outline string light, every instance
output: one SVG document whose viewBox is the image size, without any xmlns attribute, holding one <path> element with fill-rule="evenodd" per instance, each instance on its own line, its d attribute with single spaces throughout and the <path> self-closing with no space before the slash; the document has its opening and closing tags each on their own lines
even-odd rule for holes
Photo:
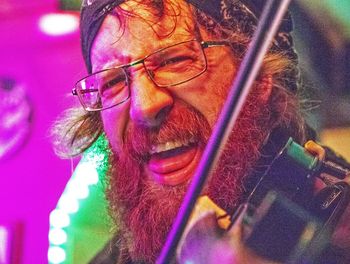
<svg viewBox="0 0 350 264">
<path fill-rule="evenodd" d="M 50 246 L 48 252 L 48 263 L 55 264 L 63 263 L 66 259 L 66 253 L 64 249 L 68 239 L 68 236 L 65 230 L 71 224 L 70 217 L 79 211 L 79 202 L 89 197 L 89 187 L 98 184 L 99 180 L 99 174 L 103 175 L 105 173 L 107 161 L 107 156 L 105 151 L 100 151 L 105 149 L 107 142 L 102 135 L 93 146 L 87 152 L 79 163 L 58 202 L 56 209 L 53 210 L 50 215 L 50 225 L 49 238 Z"/>
<path fill-rule="evenodd" d="M 50 225 L 54 228 L 62 228 L 67 227 L 70 223 L 70 219 L 68 214 L 62 210 L 60 209 L 54 209 L 50 214 Z"/>
<path fill-rule="evenodd" d="M 49 232 L 49 242 L 54 245 L 60 245 L 64 244 L 67 240 L 67 235 L 65 231 L 63 229 L 59 228 L 52 228 Z"/>
<path fill-rule="evenodd" d="M 5 227 L 1 226 L 0 227 L 0 246 L 1 244 L 0 251 L 0 263 L 6 263 L 6 261 L 8 258 L 7 254 L 8 242 L 8 231 Z"/>
<path fill-rule="evenodd" d="M 60 247 L 56 246 L 50 246 L 48 252 L 48 259 L 50 263 L 57 264 L 64 262 L 66 259 L 66 254 L 64 250 Z"/>
<path fill-rule="evenodd" d="M 54 36 L 63 35 L 71 33 L 77 30 L 79 26 L 79 20 L 77 16 L 72 14 L 67 14 L 63 13 L 61 14 L 57 13 L 55 14 L 48 14 L 41 17 L 39 21 L 39 29 L 46 34 Z"/>
</svg>

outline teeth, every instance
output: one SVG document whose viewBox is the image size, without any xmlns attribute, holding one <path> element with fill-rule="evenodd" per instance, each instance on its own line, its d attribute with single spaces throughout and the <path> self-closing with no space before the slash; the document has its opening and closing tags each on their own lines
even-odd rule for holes
<svg viewBox="0 0 350 264">
<path fill-rule="evenodd" d="M 168 141 L 164 143 L 160 143 L 152 146 L 150 153 L 151 154 L 159 153 L 162 152 L 170 150 L 183 146 L 187 146 L 190 144 L 195 142 L 195 140 L 193 137 L 186 141 L 177 140 L 175 141 Z"/>
</svg>

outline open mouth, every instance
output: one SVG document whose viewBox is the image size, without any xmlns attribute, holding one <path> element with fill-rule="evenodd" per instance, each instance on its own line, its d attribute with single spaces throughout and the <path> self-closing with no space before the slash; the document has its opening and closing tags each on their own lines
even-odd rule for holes
<svg viewBox="0 0 350 264">
<path fill-rule="evenodd" d="M 148 163 L 146 170 L 151 178 L 158 183 L 171 186 L 178 185 L 185 182 L 192 177 L 200 160 L 201 152 L 197 142 L 193 139 L 185 142 L 175 141 L 171 141 L 153 146 L 151 152 L 151 158 Z"/>
</svg>

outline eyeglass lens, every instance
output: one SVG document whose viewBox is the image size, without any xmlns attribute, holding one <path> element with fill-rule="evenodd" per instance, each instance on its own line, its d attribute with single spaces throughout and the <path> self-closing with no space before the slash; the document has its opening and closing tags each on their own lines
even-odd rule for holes
<svg viewBox="0 0 350 264">
<path fill-rule="evenodd" d="M 151 77 L 158 86 L 173 86 L 193 78 L 203 71 L 206 66 L 206 62 L 200 43 L 197 41 L 189 41 L 165 49 L 155 53 L 147 57 L 144 62 L 147 70 L 152 73 Z"/>
<path fill-rule="evenodd" d="M 201 44 L 197 41 L 188 41 L 171 46 L 155 52 L 148 56 L 143 60 L 143 64 L 148 74 L 155 84 L 161 87 L 171 87 L 190 80 L 204 72 L 206 68 L 206 59 Z M 133 74 L 133 69 L 129 65 L 123 67 L 107 69 L 96 73 L 89 76 L 77 83 L 76 88 L 81 102 L 86 110 L 99 110 L 111 107 L 121 103 L 129 98 L 129 89 L 128 85 Z"/>
</svg>

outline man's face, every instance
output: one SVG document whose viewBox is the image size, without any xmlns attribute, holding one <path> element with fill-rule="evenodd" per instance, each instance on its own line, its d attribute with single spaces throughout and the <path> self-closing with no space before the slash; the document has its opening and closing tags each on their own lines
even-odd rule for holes
<svg viewBox="0 0 350 264">
<path fill-rule="evenodd" d="M 159 88 L 150 79 L 141 64 L 131 69 L 131 79 L 130 84 L 131 98 L 123 104 L 101 112 L 104 128 L 113 150 L 117 153 L 121 152 L 126 138 L 132 127 L 139 127 L 149 129 L 159 129 L 167 118 L 175 108 L 186 108 L 190 107 L 201 113 L 212 129 L 224 100 L 227 88 L 231 83 L 236 70 L 236 64 L 228 47 L 216 47 L 205 50 L 208 63 L 208 70 L 200 76 L 186 83 L 169 88 Z M 143 57 L 161 48 L 184 41 L 196 38 L 194 26 L 187 4 L 181 3 L 181 16 L 177 17 L 176 26 L 173 18 L 166 16 L 151 28 L 150 24 L 157 20 L 146 11 L 137 11 L 142 18 L 136 17 L 127 17 L 125 31 L 121 31 L 118 19 L 110 15 L 105 20 L 93 46 L 91 60 L 95 71 L 131 62 Z M 200 159 L 203 149 L 199 146 L 198 137 L 188 135 L 186 139 L 182 135 L 161 136 L 149 143 L 149 148 L 144 155 L 148 157 L 143 166 L 146 176 L 151 180 L 164 185 L 179 185 L 191 178 Z M 134 2 L 128 2 L 121 7 L 128 10 L 136 8 Z M 207 33 L 201 31 L 204 40 L 211 40 Z"/>
<path fill-rule="evenodd" d="M 109 183 L 107 190 L 111 213 L 117 222 L 129 254 L 135 259 L 153 263 L 159 252 L 180 205 L 189 181 L 194 173 L 236 73 L 238 63 L 228 47 L 213 47 L 205 50 L 208 66 L 207 70 L 197 78 L 177 86 L 166 88 L 157 87 L 150 79 L 142 65 L 130 68 L 130 99 L 124 103 L 101 112 L 104 129 L 113 152 L 110 158 Z M 195 30 L 192 16 L 189 7 L 183 2 L 176 1 L 173 15 L 168 15 L 157 18 L 132 1 L 122 4 L 122 8 L 133 12 L 133 16 L 126 17 L 121 12 L 120 19 L 126 24 L 125 28 L 121 27 L 118 19 L 112 15 L 107 16 L 97 36 L 91 51 L 91 59 L 94 71 L 132 62 L 164 47 L 198 37 L 198 32 L 203 40 L 213 40 L 212 36 L 202 28 Z M 260 87 L 250 96 L 224 150 L 217 167 L 209 181 L 205 191 L 218 205 L 227 210 L 233 209 L 244 190 L 242 183 L 244 177 L 259 157 L 259 147 L 266 138 L 270 124 L 268 110 L 261 98 Z M 170 6 L 165 6 L 166 10 L 171 10 Z"/>
</svg>

